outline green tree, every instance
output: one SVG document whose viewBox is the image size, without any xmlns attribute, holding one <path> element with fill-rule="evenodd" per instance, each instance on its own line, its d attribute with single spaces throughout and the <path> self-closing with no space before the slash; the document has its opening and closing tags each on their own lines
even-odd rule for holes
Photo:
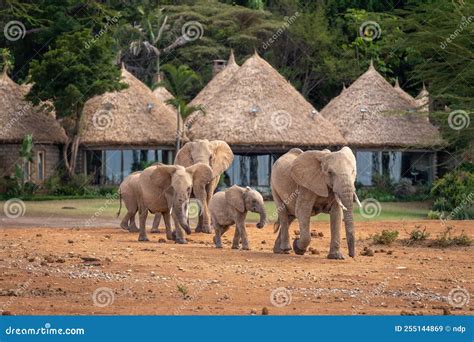
<svg viewBox="0 0 474 342">
<path fill-rule="evenodd" d="M 54 48 L 45 53 L 41 61 L 36 60 L 31 63 L 30 74 L 33 86 L 27 97 L 36 105 L 41 101 L 51 101 L 54 105 L 57 115 L 69 138 L 64 150 L 64 162 L 69 176 L 74 173 L 78 148 L 80 143 L 80 135 L 82 120 L 82 112 L 85 102 L 94 96 L 110 91 L 121 89 L 126 86 L 120 82 L 120 70 L 112 63 L 114 59 L 113 48 L 113 42 L 108 35 L 104 35 L 95 40 L 90 29 L 85 29 L 80 31 L 61 35 L 57 40 Z"/>
</svg>

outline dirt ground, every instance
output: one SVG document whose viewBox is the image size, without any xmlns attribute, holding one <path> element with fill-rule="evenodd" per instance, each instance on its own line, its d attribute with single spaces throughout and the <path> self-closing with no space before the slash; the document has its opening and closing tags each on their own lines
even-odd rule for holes
<svg viewBox="0 0 474 342">
<path fill-rule="evenodd" d="M 137 235 L 115 228 L 5 228 L 0 230 L 0 311 L 7 315 L 108 314 L 140 315 L 147 314 L 182 315 L 188 314 L 235 315 L 262 314 L 262 309 L 271 315 L 288 314 L 298 315 L 305 314 L 369 314 L 397 315 L 402 314 L 472 314 L 474 299 L 459 308 L 454 308 L 447 302 L 450 291 L 456 288 L 460 297 L 474 293 L 472 265 L 474 247 L 452 247 L 444 249 L 429 247 L 429 240 L 419 245 L 407 246 L 404 240 L 415 225 L 426 226 L 432 240 L 444 228 L 438 221 L 363 222 L 357 225 L 357 258 L 339 261 L 326 259 L 330 237 L 328 224 L 323 222 L 312 223 L 313 236 L 311 246 L 315 251 L 302 256 L 272 254 L 274 236 L 271 225 L 257 231 L 253 223 L 247 226 L 252 251 L 230 250 L 233 228 L 224 235 L 224 249 L 214 249 L 211 234 L 194 234 L 188 237 L 189 245 L 179 245 L 164 240 L 165 234 L 149 234 L 150 242 L 137 242 Z M 373 245 L 370 236 L 384 229 L 396 229 L 400 231 L 399 239 L 391 246 Z M 474 221 L 459 221 L 453 223 L 458 234 L 463 230 L 473 238 Z M 374 252 L 372 257 L 360 255 L 364 247 L 368 247 Z M 297 223 L 291 226 L 292 237 L 296 232 Z M 346 256 L 347 248 L 343 239 L 342 251 Z"/>
</svg>

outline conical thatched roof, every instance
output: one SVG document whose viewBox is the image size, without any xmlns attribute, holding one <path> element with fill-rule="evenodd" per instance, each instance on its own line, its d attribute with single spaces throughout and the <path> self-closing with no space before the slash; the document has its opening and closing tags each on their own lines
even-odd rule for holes
<svg viewBox="0 0 474 342">
<path fill-rule="evenodd" d="M 415 99 L 409 94 L 402 89 L 399 84 L 398 78 L 397 76 L 396 81 L 394 87 L 394 88 L 399 94 L 399 95 L 405 99 L 410 102 L 413 102 L 415 107 Z"/>
<path fill-rule="evenodd" d="M 153 92 L 153 93 L 157 99 L 163 103 L 171 110 L 176 113 L 176 108 L 171 105 L 167 103 L 166 102 L 166 101 L 174 98 L 174 96 L 163 86 L 159 86 L 161 87 L 157 87 Z"/>
<path fill-rule="evenodd" d="M 204 105 L 205 115 L 201 113 L 193 113 L 186 121 L 186 126 L 190 127 L 187 134 L 190 139 L 206 138 L 210 140 L 221 139 L 232 145 L 250 146 L 274 146 L 282 150 L 290 146 L 329 146 L 342 145 L 346 142 L 336 128 L 320 115 L 310 103 L 306 101 L 302 95 L 268 63 L 256 54 L 247 60 L 227 83 L 221 86 L 221 90 Z"/>
<path fill-rule="evenodd" d="M 198 94 L 190 103 L 191 106 L 195 106 L 199 105 L 204 106 L 218 93 L 224 88 L 225 88 L 228 82 L 234 75 L 239 69 L 234 56 L 233 51 L 231 51 L 226 67 L 220 72 L 212 78 L 209 82 Z"/>
<path fill-rule="evenodd" d="M 67 141 L 67 137 L 63 129 L 56 120 L 53 113 L 49 113 L 40 106 L 35 107 L 29 102 L 25 100 L 25 96 L 29 92 L 30 86 L 19 85 L 9 78 L 5 70 L 0 76 L 0 143 L 20 143 L 27 134 L 33 134 L 33 143 L 52 143 L 61 144 Z"/>
<path fill-rule="evenodd" d="M 118 91 L 106 93 L 95 97 L 87 101 L 84 108 L 84 121 L 81 142 L 86 145 L 132 145 L 139 146 L 162 145 L 174 145 L 177 127 L 176 120 L 176 114 L 160 101 L 156 97 L 148 87 L 136 78 L 122 66 L 122 81 L 127 84 L 128 88 Z"/>
<path fill-rule="evenodd" d="M 350 145 L 362 147 L 415 147 L 432 148 L 443 144 L 438 129 L 430 123 L 426 114 L 416 112 L 418 104 L 411 99 L 401 95 L 399 91 L 390 85 L 375 69 L 372 64 L 368 70 L 362 75 L 348 88 L 332 100 L 322 109 L 321 114 L 339 129 Z"/>
</svg>

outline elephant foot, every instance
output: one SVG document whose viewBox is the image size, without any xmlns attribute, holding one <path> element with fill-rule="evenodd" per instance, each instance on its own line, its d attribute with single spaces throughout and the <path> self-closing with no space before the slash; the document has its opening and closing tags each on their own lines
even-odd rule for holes
<svg viewBox="0 0 474 342">
<path fill-rule="evenodd" d="M 197 226 L 195 230 L 196 233 L 199 233 L 212 234 L 213 232 L 210 226 L 209 225 L 207 226 Z"/>
<path fill-rule="evenodd" d="M 327 257 L 329 259 L 343 260 L 344 258 L 343 254 L 339 251 L 335 251 L 337 252 L 330 252 Z"/>
<path fill-rule="evenodd" d="M 293 249 L 295 253 L 295 254 L 300 255 L 304 255 L 306 251 L 306 249 L 300 249 L 297 245 L 297 243 L 299 239 L 295 239 L 293 242 Z"/>
<path fill-rule="evenodd" d="M 175 243 L 178 244 L 187 244 L 188 242 L 186 239 L 182 238 L 176 238 Z"/>
<path fill-rule="evenodd" d="M 152 228 L 150 232 L 150 233 L 155 234 L 161 233 L 160 232 L 158 228 Z"/>
<path fill-rule="evenodd" d="M 282 249 L 278 246 L 275 245 L 273 248 L 273 253 L 276 254 L 289 254 L 291 250 L 291 248 L 288 248 Z"/>
<path fill-rule="evenodd" d="M 216 236 L 213 237 L 213 241 L 214 243 L 216 248 L 222 248 L 222 244 L 219 240 L 219 242 L 217 242 Z"/>
<path fill-rule="evenodd" d="M 249 246 L 244 246 L 243 245 L 242 250 L 248 250 L 246 251 L 251 250 Z"/>
<path fill-rule="evenodd" d="M 139 229 L 135 226 L 136 227 L 131 226 L 128 230 L 129 232 L 134 233 L 139 232 Z"/>
<path fill-rule="evenodd" d="M 176 231 L 173 231 L 171 234 L 171 238 L 168 238 L 168 236 L 167 236 L 168 240 L 176 241 Z"/>
<path fill-rule="evenodd" d="M 231 249 L 239 249 L 239 246 L 237 245 L 233 245 L 232 244 Z"/>
<path fill-rule="evenodd" d="M 120 228 L 124 230 L 129 231 L 129 227 L 126 225 L 120 224 Z"/>
<path fill-rule="evenodd" d="M 144 236 L 140 235 L 139 234 L 138 241 L 144 242 L 142 241 L 148 241 L 150 240 L 146 237 L 148 236 Z"/>
</svg>

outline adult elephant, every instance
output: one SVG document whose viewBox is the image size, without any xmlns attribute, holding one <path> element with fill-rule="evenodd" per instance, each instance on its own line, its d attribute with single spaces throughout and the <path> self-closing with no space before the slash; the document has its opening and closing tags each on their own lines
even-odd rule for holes
<svg viewBox="0 0 474 342">
<path fill-rule="evenodd" d="M 197 163 L 203 163 L 211 167 L 213 174 L 213 180 L 207 185 L 205 189 L 193 189 L 194 197 L 198 200 L 201 207 L 198 224 L 195 231 L 198 232 L 211 233 L 210 216 L 208 208 L 209 202 L 219 182 L 220 177 L 225 170 L 231 165 L 234 156 L 232 150 L 226 142 L 219 140 L 210 141 L 206 140 L 196 140 L 186 143 L 177 153 L 174 164 L 188 167 Z"/>
<path fill-rule="evenodd" d="M 272 193 L 278 213 L 278 220 L 275 224 L 275 230 L 280 230 L 274 246 L 274 253 L 288 253 L 291 249 L 289 241 L 289 226 L 294 219 L 298 219 L 300 230 L 300 237 L 294 240 L 293 245 L 294 252 L 300 255 L 304 254 L 311 241 L 310 228 L 310 217 L 322 213 L 330 213 L 331 240 L 329 253 L 327 257 L 331 259 L 344 259 L 340 249 L 340 230 L 343 216 L 345 226 L 347 243 L 350 257 L 355 257 L 355 234 L 353 216 L 353 200 L 360 204 L 355 192 L 356 166 L 355 156 L 349 147 L 344 147 L 335 153 L 328 150 L 318 151 L 303 151 L 299 149 L 293 149 L 278 159 L 272 168 L 271 183 Z"/>
</svg>

